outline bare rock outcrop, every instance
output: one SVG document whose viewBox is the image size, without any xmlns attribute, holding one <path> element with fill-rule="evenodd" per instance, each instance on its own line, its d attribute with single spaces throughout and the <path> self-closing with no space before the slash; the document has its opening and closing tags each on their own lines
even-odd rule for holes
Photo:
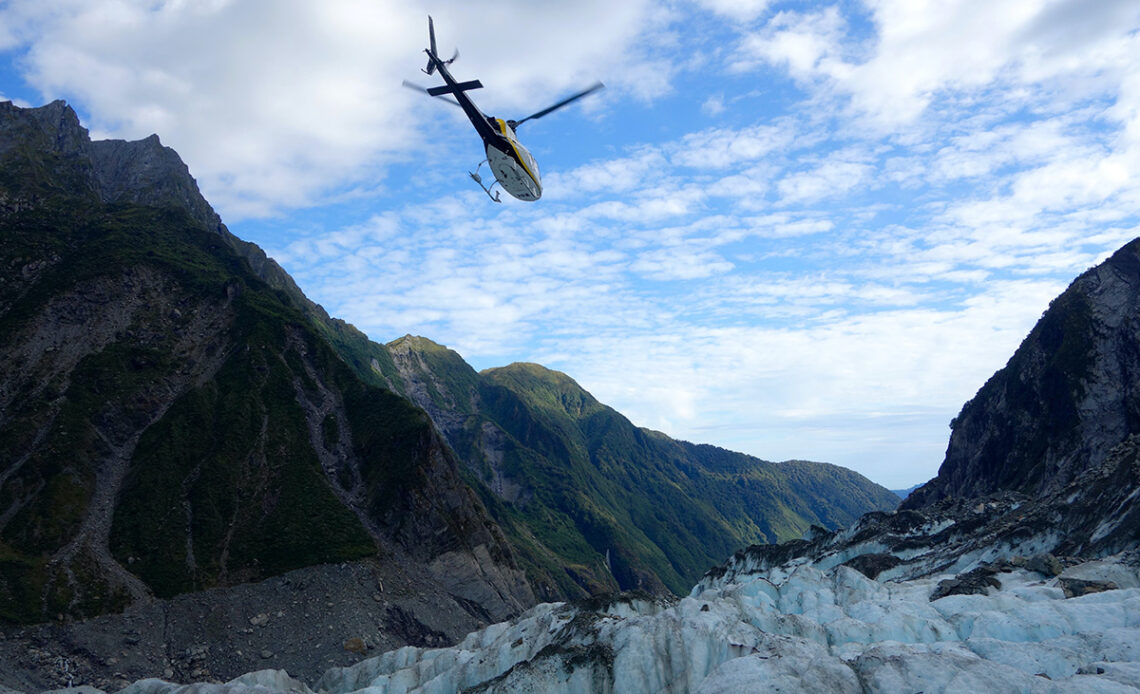
<svg viewBox="0 0 1140 694">
<path fill-rule="evenodd" d="M 1105 262 L 1081 275 L 1055 300 L 1007 364 L 993 376 L 963 408 L 951 425 L 952 431 L 945 459 L 936 478 L 912 493 L 903 503 L 902 508 L 921 508 L 945 498 L 967 498 L 997 491 L 1015 491 L 1033 496 L 1057 490 L 1079 479 L 1105 461 L 1116 447 L 1140 431 L 1140 238 L 1121 248 Z"/>
</svg>

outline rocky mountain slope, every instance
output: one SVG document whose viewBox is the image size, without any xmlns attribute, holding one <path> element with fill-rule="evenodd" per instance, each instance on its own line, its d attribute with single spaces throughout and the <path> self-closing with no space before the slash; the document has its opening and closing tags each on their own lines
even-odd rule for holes
<svg viewBox="0 0 1140 694">
<path fill-rule="evenodd" d="M 62 684 L 75 676 L 105 685 L 151 672 L 181 679 L 229 677 L 272 655 L 299 674 L 361 658 L 368 649 L 453 642 L 474 627 L 521 612 L 540 595 L 551 599 L 627 587 L 683 591 L 695 576 L 745 542 L 793 538 L 814 525 L 834 527 L 891 501 L 885 490 L 846 470 L 815 463 L 770 463 L 637 429 L 561 375 L 528 365 L 477 375 L 452 352 L 457 367 L 446 373 L 411 366 L 429 352 L 447 352 L 421 340 L 380 346 L 307 299 L 286 273 L 254 245 L 233 237 L 205 200 L 178 155 L 153 136 L 137 142 L 91 142 L 73 111 L 61 102 L 24 110 L 0 102 L 0 662 L 0 673 L 23 688 Z M 249 615 L 243 603 L 265 604 L 286 593 L 290 604 Z M 450 412 L 434 398 L 465 395 L 456 375 L 475 384 Z M 21 630 L 13 625 L 45 620 L 55 624 Z M 444 390 L 420 392 L 433 378 Z"/>
<path fill-rule="evenodd" d="M 37 110 L 4 105 L 0 120 L 5 278 L 0 286 L 3 450 L 13 462 L 0 472 L 0 531 L 12 593 L 3 604 L 10 620 L 99 613 L 136 600 L 252 580 L 316 562 L 359 558 L 393 543 L 467 590 L 460 593 L 499 617 L 530 604 L 530 589 L 514 567 L 520 557 L 532 582 L 547 599 L 631 587 L 681 591 L 710 563 L 721 559 L 742 543 L 798 537 L 812 524 L 834 527 L 892 501 L 877 487 L 843 469 L 799 463 L 778 467 L 644 433 L 579 390 L 570 396 L 592 401 L 591 441 L 573 414 L 540 406 L 549 372 L 528 381 L 476 374 L 452 352 L 446 370 L 430 373 L 420 368 L 442 348 L 414 349 L 425 340 L 377 345 L 306 298 L 287 275 L 255 246 L 233 237 L 201 196 L 181 159 L 157 140 L 90 142 L 72 111 L 59 101 Z M 391 393 L 405 393 L 427 410 L 466 464 L 461 480 L 450 453 L 419 413 Z M 701 493 L 673 492 L 662 523 L 638 492 L 697 486 Z M 323 531 L 290 538 L 272 528 L 297 526 L 300 516 Z M 666 464 L 668 475 L 637 486 L 630 476 Z M 714 512 L 714 497 L 729 500 L 731 519 Z M 482 505 L 511 532 L 507 542 Z M 298 490 L 311 488 L 319 499 L 297 498 Z M 439 382 L 443 390 L 425 391 L 427 381 Z"/>
<path fill-rule="evenodd" d="M 568 376 L 534 364 L 517 364 L 476 373 L 458 354 L 424 338 L 406 336 L 387 345 L 409 397 L 426 410 L 475 478 L 484 500 L 520 552 L 541 597 L 550 600 L 615 590 L 685 593 L 704 571 L 741 546 L 758 542 L 777 542 L 806 536 L 813 525 L 832 528 L 848 525 L 868 509 L 894 509 L 898 497 L 848 470 L 825 464 L 798 462 L 772 463 L 710 446 L 677 441 L 654 431 L 637 428 L 619 413 L 597 401 Z"/>
<path fill-rule="evenodd" d="M 1140 239 L 1122 248 L 1107 261 L 1081 275 L 1052 304 L 1004 368 L 997 372 L 962 409 L 951 425 L 952 432 L 945 460 L 936 478 L 911 494 L 904 506 L 915 509 L 949 496 L 965 497 L 988 491 L 1009 490 L 1033 495 L 1057 491 L 1103 463 L 1118 446 L 1140 430 Z"/>
<path fill-rule="evenodd" d="M 152 138 L 135 143 L 90 141 L 71 110 L 59 102 L 36 110 L 0 104 L 0 479 L 0 618 L 17 621 L 87 616 L 178 593 L 257 580 L 311 564 L 379 556 L 417 568 L 491 616 L 504 617 L 533 603 L 533 595 L 513 559 L 512 549 L 460 474 L 453 455 L 422 411 L 391 391 L 361 382 L 286 293 L 269 287 L 238 254 L 176 154 Z"/>
<path fill-rule="evenodd" d="M 540 604 L 518 619 L 485 628 L 449 648 L 404 647 L 350 666 L 329 669 L 317 681 L 301 682 L 280 670 L 254 671 L 224 684 L 193 684 L 195 694 L 402 692 L 729 692 L 750 691 L 882 693 L 892 692 L 1134 692 L 1140 690 L 1140 433 L 1131 417 L 1113 418 L 1137 387 L 1137 374 L 1123 367 L 1140 348 L 1140 335 L 1129 328 L 1138 315 L 1128 291 L 1083 292 L 1096 277 L 1096 285 L 1140 286 L 1139 239 L 1081 278 L 1051 307 L 1007 367 L 993 377 L 964 409 L 941 472 L 911 509 L 867 514 L 848 528 L 779 544 L 753 545 L 707 573 L 685 599 L 673 600 L 635 592 L 608 599 Z M 959 447 L 972 449 L 963 429 L 987 421 L 976 433 L 982 451 L 996 442 L 1023 441 L 989 464 L 961 474 Z M 124 694 L 183 694 L 183 686 L 152 678 L 129 685 Z M 1102 338 L 1115 328 L 1111 354 Z M 1065 417 L 1065 403 L 1077 404 Z"/>
</svg>

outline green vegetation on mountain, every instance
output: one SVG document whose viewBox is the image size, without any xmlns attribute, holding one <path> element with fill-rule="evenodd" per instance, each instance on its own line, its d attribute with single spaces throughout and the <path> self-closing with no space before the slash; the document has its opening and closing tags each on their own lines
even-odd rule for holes
<svg viewBox="0 0 1140 694">
<path fill-rule="evenodd" d="M 60 259 L 0 315 L 0 333 L 13 339 L 35 330 L 34 322 L 55 305 L 117 283 L 157 283 L 151 296 L 163 306 L 140 307 L 135 318 L 47 386 L 26 378 L 27 398 L 13 398 L 6 408 L 0 454 L 6 462 L 0 494 L 5 517 L 0 532 L 7 577 L 18 571 L 53 584 L 48 597 L 66 589 L 53 603 L 71 603 L 77 590 L 46 562 L 76 538 L 97 484 L 96 477 L 142 431 L 132 451 L 110 534 L 110 550 L 160 596 L 226 582 L 226 577 L 268 575 L 322 561 L 334 561 L 371 554 L 376 547 L 355 516 L 334 497 L 317 462 L 294 391 L 294 381 L 305 374 L 288 344 L 288 332 L 305 336 L 309 350 L 330 350 L 310 333 L 299 313 L 247 272 L 216 236 L 201 230 L 177 211 L 129 207 L 92 207 L 85 218 L 77 218 L 73 200 L 67 226 L 38 223 L 34 234 L 21 214 L 4 218 L 4 259 L 30 257 L 44 228 L 49 226 Z M 194 360 L 217 358 L 179 340 L 180 321 L 162 313 L 217 311 L 226 314 L 216 349 L 229 351 L 220 368 L 162 412 L 160 385 L 173 385 L 172 372 L 194 369 Z M 0 597 L 0 614 L 12 619 L 33 618 L 40 602 Z M 90 297 L 83 297 L 73 310 L 78 321 Z M 328 360 L 349 375 L 337 359 Z"/>
<path fill-rule="evenodd" d="M 295 351 L 280 352 L 268 345 L 283 345 L 286 336 L 265 334 L 279 325 L 254 326 L 266 345 L 248 350 L 244 358 L 228 361 L 211 381 L 181 397 L 140 439 L 121 495 L 110 540 L 115 557 L 147 582 L 161 597 L 226 582 L 227 575 L 253 577 L 272 575 L 303 566 L 361 557 L 374 553 L 375 545 L 354 514 L 338 501 L 327 483 L 309 439 L 305 416 L 294 394 L 295 382 L 305 370 L 291 367 Z"/>
<path fill-rule="evenodd" d="M 261 578 L 304 566 L 376 555 L 378 548 L 392 542 L 425 562 L 442 553 L 484 544 L 508 562 L 474 496 L 454 493 L 463 481 L 424 411 L 381 386 L 382 378 L 362 379 L 333 347 L 353 342 L 351 329 L 338 341 L 328 337 L 338 326 L 310 320 L 311 307 L 259 278 L 226 237 L 180 207 L 103 203 L 97 197 L 82 137 L 69 152 L 51 149 L 65 139 L 27 124 L 54 113 L 47 108 L 0 118 L 0 620 L 26 622 L 57 615 L 87 616 L 121 608 L 142 590 L 161 596 Z M 382 360 L 395 370 L 383 348 L 376 345 L 365 366 Z"/>
<path fill-rule="evenodd" d="M 102 614 L 141 599 L 254 580 L 308 565 L 377 555 L 415 564 L 477 612 L 504 618 L 541 598 L 559 599 L 621 589 L 685 592 L 704 571 L 744 545 L 800 537 L 814 524 L 832 527 L 848 523 L 867 510 L 893 507 L 894 496 L 850 471 L 814 463 L 771 463 L 638 428 L 561 373 L 524 363 L 476 374 L 456 353 L 425 339 L 409 337 L 381 346 L 307 299 L 289 276 L 257 247 L 232 237 L 202 198 L 179 157 L 152 138 L 133 143 L 91 143 L 71 110 L 60 101 L 36 110 L 0 103 L 0 620 L 21 622 Z"/>
<path fill-rule="evenodd" d="M 476 373 L 454 352 L 423 338 L 408 336 L 388 345 L 405 378 L 406 392 L 430 412 L 466 465 L 485 503 L 520 551 L 520 560 L 534 584 L 551 598 L 618 588 L 686 592 L 707 569 L 744 545 L 803 537 L 813 524 L 832 528 L 849 523 L 868 510 L 893 508 L 898 498 L 848 469 L 808 462 L 770 463 L 714 447 L 677 441 L 659 433 L 635 427 L 620 414 L 597 401 L 568 376 L 535 364 L 517 364 Z"/>
</svg>

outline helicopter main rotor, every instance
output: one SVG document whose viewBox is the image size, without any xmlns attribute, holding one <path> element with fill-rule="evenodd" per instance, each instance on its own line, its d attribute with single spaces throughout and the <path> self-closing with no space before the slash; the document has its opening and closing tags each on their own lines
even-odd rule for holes
<svg viewBox="0 0 1140 694">
<path fill-rule="evenodd" d="M 513 130 L 527 121 L 540 118 L 568 105 L 604 87 L 604 83 L 598 82 L 589 87 L 546 108 L 517 121 L 509 120 L 508 123 Z"/>
<path fill-rule="evenodd" d="M 593 85 L 562 100 L 546 108 L 518 120 L 507 120 L 508 125 L 513 129 L 528 121 L 538 119 L 566 106 L 605 87 L 604 83 L 598 82 Z M 462 108 L 459 102 L 442 94 L 433 94 L 429 89 L 404 79 L 403 86 L 433 97 L 438 98 L 451 105 Z"/>
</svg>

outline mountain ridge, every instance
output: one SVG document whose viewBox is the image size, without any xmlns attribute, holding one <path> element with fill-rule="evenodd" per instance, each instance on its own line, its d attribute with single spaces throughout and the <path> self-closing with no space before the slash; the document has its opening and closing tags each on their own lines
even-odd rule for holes
<svg viewBox="0 0 1140 694">
<path fill-rule="evenodd" d="M 735 539 L 695 551 L 676 542 L 666 549 L 645 530 L 659 524 L 648 507 L 631 523 L 613 500 L 630 498 L 631 481 L 612 482 L 587 471 L 602 445 L 611 471 L 623 468 L 627 451 L 676 458 L 710 454 L 639 430 L 566 377 L 536 365 L 504 367 L 477 375 L 455 352 L 411 336 L 381 346 L 308 299 L 288 274 L 255 245 L 233 236 L 201 195 L 185 163 L 157 137 L 91 142 L 73 110 L 60 100 L 35 110 L 0 103 L 0 223 L 6 225 L 0 312 L 4 332 L 0 416 L 6 427 L 0 442 L 17 462 L 0 471 L 0 560 L 10 584 L 56 587 L 20 620 L 61 612 L 76 617 L 117 609 L 135 600 L 265 577 L 313 559 L 349 559 L 367 554 L 368 543 L 422 565 L 498 617 L 534 602 L 527 580 L 534 580 L 546 597 L 575 596 L 624 587 L 685 591 L 688 579 L 735 549 Z M 319 508 L 336 516 L 347 542 L 317 541 L 312 547 L 332 554 L 295 551 L 292 565 L 258 553 L 284 541 L 283 536 L 231 534 L 249 499 L 279 510 L 307 508 L 289 492 L 302 477 L 326 496 Z M 522 477 L 493 472 L 508 452 L 513 466 L 565 475 L 563 460 L 575 460 L 578 489 L 549 490 L 561 508 L 549 513 L 533 501 L 538 486 Z M 803 532 L 814 522 L 835 523 L 855 514 L 809 518 L 777 506 L 769 526 L 738 518 L 755 539 Z M 408 500 L 386 491 L 387 467 L 372 463 L 389 454 L 372 427 L 397 440 L 416 465 L 394 473 L 409 493 Z M 78 431 L 94 464 L 53 459 Z M 45 563 L 34 556 L 55 556 L 85 527 L 82 553 Z M 487 454 L 458 466 L 455 448 Z M 599 507 L 591 483 L 600 484 L 611 498 Z M 406 518 L 434 518 L 427 533 Z M 464 432 L 467 439 L 445 441 L 437 432 Z M 486 419 L 476 405 L 493 409 L 498 423 Z M 66 512 L 52 518 L 45 510 L 61 503 Z M 514 565 L 521 557 L 531 575 L 528 579 Z M 873 503 L 873 493 L 861 495 L 854 505 Z M 180 488 L 164 487 L 168 477 L 182 480 Z M 764 483 L 760 478 L 735 480 L 744 486 Z M 674 486 L 689 479 L 675 469 Z M 254 482 L 267 473 L 274 483 Z"/>
<path fill-rule="evenodd" d="M 531 548 L 531 571 L 579 596 L 564 576 L 543 566 L 554 554 L 573 570 L 569 578 L 586 593 L 605 588 L 682 592 L 706 567 L 745 543 L 791 539 L 809 533 L 813 524 L 833 528 L 855 521 L 861 508 L 893 509 L 897 498 L 853 472 L 828 464 L 797 461 L 773 463 L 712 446 L 687 443 L 635 426 L 619 413 L 600 402 L 567 375 L 538 364 L 522 362 L 475 372 L 457 353 L 422 337 L 406 336 L 388 344 L 410 398 L 426 410 L 482 487 L 484 501 L 517 543 Z M 648 506 L 631 489 L 660 495 Z M 578 498 L 576 490 L 592 489 L 591 499 Z M 548 600 L 558 595 L 540 590 Z"/>
</svg>

